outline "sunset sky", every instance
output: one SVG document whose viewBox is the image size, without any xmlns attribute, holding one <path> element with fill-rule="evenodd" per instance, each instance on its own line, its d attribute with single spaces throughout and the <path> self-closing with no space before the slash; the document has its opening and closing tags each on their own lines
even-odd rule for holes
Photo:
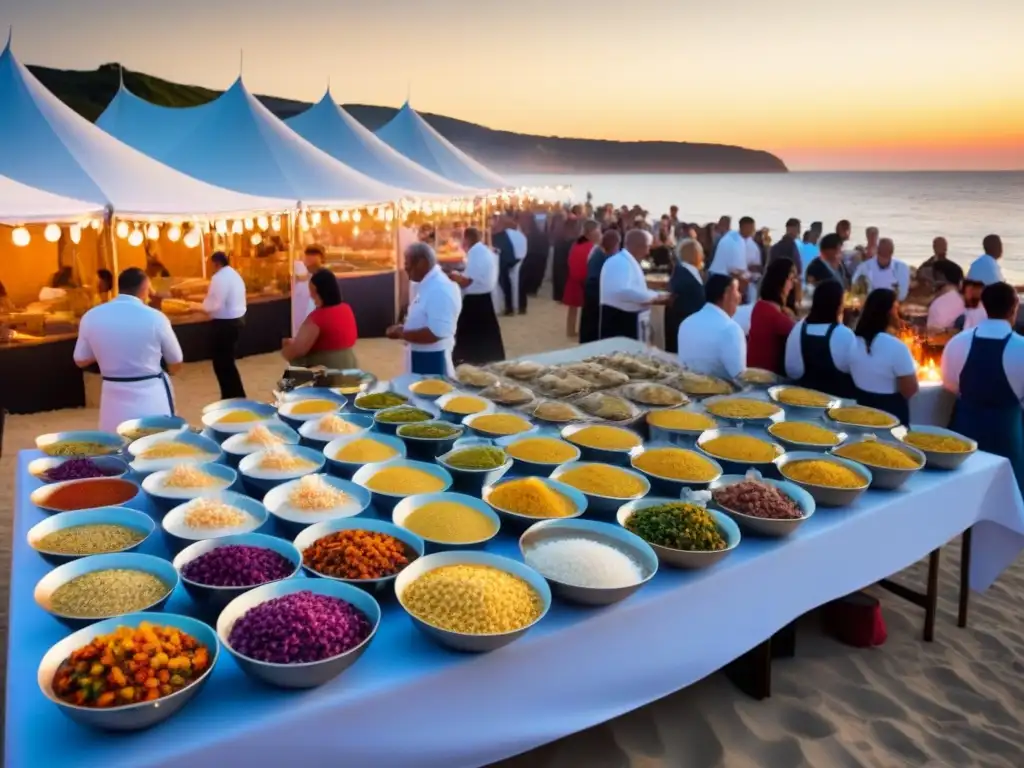
<svg viewBox="0 0 1024 768">
<path fill-rule="evenodd" d="M 319 99 L 329 78 L 339 101 L 399 106 L 411 88 L 413 107 L 497 128 L 538 134 L 632 140 L 681 140 L 735 144 L 774 151 L 793 169 L 1024 169 L 1024 0 L 859 0 L 849 3 L 826 0 L 582 0 L 497 2 L 490 0 L 299 0 L 289 3 L 260 0 L 6 0 L 0 4 L 0 24 L 14 26 L 14 51 L 24 63 L 87 70 L 107 61 L 176 81 L 223 89 L 239 74 L 239 51 L 244 49 L 244 79 L 253 92 L 310 100 Z"/>
</svg>

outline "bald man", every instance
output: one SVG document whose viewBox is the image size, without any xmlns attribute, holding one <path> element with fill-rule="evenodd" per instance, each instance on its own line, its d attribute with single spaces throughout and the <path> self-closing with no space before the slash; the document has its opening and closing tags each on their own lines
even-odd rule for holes
<svg viewBox="0 0 1024 768">
<path fill-rule="evenodd" d="M 674 266 L 670 282 L 672 298 L 665 311 L 665 348 L 667 352 L 678 353 L 678 328 L 685 319 L 703 308 L 705 301 L 703 270 L 705 258 L 703 248 L 699 242 L 693 239 L 685 239 L 679 245 L 677 261 Z"/>
<path fill-rule="evenodd" d="M 915 284 L 913 289 L 915 294 L 924 297 L 929 298 L 935 294 L 943 281 L 934 268 L 938 262 L 948 261 L 948 244 L 946 238 L 939 236 L 933 239 L 932 247 L 933 253 L 928 259 L 919 266 L 916 273 Z"/>
<path fill-rule="evenodd" d="M 650 309 L 653 304 L 666 304 L 671 295 L 658 293 L 648 288 L 641 262 L 648 257 L 653 239 L 650 231 L 633 229 L 626 233 L 623 250 L 606 261 L 600 274 L 600 339 L 623 337 L 650 343 Z"/>
</svg>

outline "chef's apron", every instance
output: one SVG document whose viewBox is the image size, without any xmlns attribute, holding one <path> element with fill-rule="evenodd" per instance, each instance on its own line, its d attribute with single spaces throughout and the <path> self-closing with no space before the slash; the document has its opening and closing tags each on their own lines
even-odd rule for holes
<svg viewBox="0 0 1024 768">
<path fill-rule="evenodd" d="M 102 377 L 102 383 L 100 410 L 100 430 L 108 432 L 116 431 L 117 426 L 127 420 L 152 416 L 175 415 L 174 401 L 169 379 L 166 373 L 162 373 L 136 377 Z"/>
<path fill-rule="evenodd" d="M 501 331 L 490 293 L 480 294 L 464 294 L 462 309 L 459 316 L 452 359 L 459 363 L 484 364 L 504 360 L 505 356 Z"/>
<path fill-rule="evenodd" d="M 632 312 L 625 311 L 611 306 L 602 304 L 600 308 L 600 331 L 599 335 L 601 339 L 623 337 L 649 343 L 650 335 L 650 311 Z"/>
<path fill-rule="evenodd" d="M 807 331 L 807 322 L 801 325 L 800 345 L 804 368 L 804 375 L 799 381 L 800 386 L 826 393 L 841 398 L 854 398 L 855 394 L 851 376 L 841 371 L 836 367 L 831 354 L 830 339 L 839 323 L 832 323 L 824 336 L 810 335 Z"/>
<path fill-rule="evenodd" d="M 855 398 L 858 404 L 884 411 L 898 418 L 901 424 L 909 426 L 909 401 L 898 392 L 885 394 L 868 392 L 859 388 L 855 387 Z"/>
<path fill-rule="evenodd" d="M 1021 403 L 1007 378 L 1003 364 L 1003 355 L 1012 333 L 1001 339 L 979 338 L 975 332 L 972 336 L 971 348 L 959 379 L 959 393 L 950 428 L 977 441 L 980 450 L 989 452 L 1009 459 L 1019 486 L 1024 487 L 1024 424 L 1022 420 Z"/>
</svg>

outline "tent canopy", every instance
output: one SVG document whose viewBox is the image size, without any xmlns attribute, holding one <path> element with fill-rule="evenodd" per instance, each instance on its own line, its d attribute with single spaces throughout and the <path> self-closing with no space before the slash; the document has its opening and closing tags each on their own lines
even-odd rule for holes
<svg viewBox="0 0 1024 768">
<path fill-rule="evenodd" d="M 395 116 L 377 131 L 377 136 L 403 155 L 431 171 L 453 182 L 475 188 L 493 190 L 512 187 L 507 181 L 461 150 L 445 138 L 415 111 L 407 101 Z"/>
<path fill-rule="evenodd" d="M 313 207 L 334 207 L 392 201 L 411 196 L 412 192 L 376 181 L 335 159 L 298 135 L 275 116 L 250 93 L 240 79 L 214 101 L 202 106 L 183 109 L 157 107 L 133 97 L 134 101 L 117 97 L 110 118 L 106 111 L 99 121 L 117 137 L 182 172 L 208 182 L 250 194 L 281 196 Z M 174 122 L 174 131 L 157 127 L 162 121 Z M 127 110 L 129 119 L 113 118 Z M 184 116 L 169 113 L 192 113 Z"/>
<path fill-rule="evenodd" d="M 284 210 L 295 205 L 292 201 L 241 194 L 190 178 L 122 143 L 76 113 L 45 88 L 15 57 L 9 45 L 0 54 L 0 174 L 41 190 L 88 202 L 101 207 L 111 206 L 116 213 L 125 217 L 156 220 L 179 217 L 244 214 L 248 212 Z"/>
<path fill-rule="evenodd" d="M 286 124 L 301 136 L 334 158 L 379 181 L 429 196 L 471 197 L 481 191 L 452 182 L 414 162 L 391 147 L 363 125 L 335 102 L 329 89 L 320 101 L 305 111 L 286 120 Z"/>
<path fill-rule="evenodd" d="M 74 222 L 104 214 L 103 206 L 58 195 L 31 187 L 0 175 L 0 223 L 14 226 L 24 224 L 46 222 Z"/>
</svg>

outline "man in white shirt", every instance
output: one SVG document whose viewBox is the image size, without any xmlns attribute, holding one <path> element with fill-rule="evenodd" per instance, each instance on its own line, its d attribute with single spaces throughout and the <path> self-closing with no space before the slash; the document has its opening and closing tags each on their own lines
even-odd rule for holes
<svg viewBox="0 0 1024 768">
<path fill-rule="evenodd" d="M 983 241 L 984 254 L 980 256 L 970 265 L 967 276 L 968 280 L 975 281 L 987 286 L 997 282 L 1004 282 L 1003 276 L 999 262 L 1003 254 L 1003 245 L 999 235 L 992 234 L 985 237 Z"/>
<path fill-rule="evenodd" d="M 415 297 L 409 307 L 404 325 L 391 325 L 386 334 L 388 338 L 404 341 L 408 352 L 407 367 L 410 373 L 425 375 L 441 375 L 454 376 L 452 357 L 458 321 L 462 308 L 462 297 L 460 289 L 438 266 L 434 249 L 425 243 L 416 243 L 407 248 L 405 255 L 405 270 L 412 284 L 418 284 Z"/>
<path fill-rule="evenodd" d="M 150 295 L 150 281 L 141 269 L 132 267 L 123 271 L 118 279 L 119 296 L 90 310 L 82 318 L 74 354 L 75 364 L 84 369 L 98 364 L 103 380 L 101 396 L 99 430 L 113 432 L 119 424 L 130 419 L 175 414 L 173 395 L 167 374 L 175 374 L 180 368 L 183 360 L 181 348 L 167 316 L 146 305 Z M 161 360 L 166 365 L 167 373 L 161 369 Z"/>
<path fill-rule="evenodd" d="M 910 283 L 910 270 L 906 263 L 893 258 L 894 250 L 894 242 L 888 238 L 883 238 L 878 243 L 877 253 L 875 258 L 862 262 L 854 274 L 853 281 L 854 286 L 861 280 L 865 280 L 869 292 L 881 288 L 893 290 L 896 294 L 899 301 L 905 300 L 909 291 Z"/>
<path fill-rule="evenodd" d="M 746 216 L 740 219 L 738 231 L 730 230 L 723 235 L 715 250 L 713 259 L 708 269 L 709 274 L 731 275 L 737 278 L 742 296 L 756 290 L 755 275 L 762 271 L 760 250 L 753 238 L 756 227 L 753 217 Z"/>
<path fill-rule="evenodd" d="M 954 327 L 958 318 L 964 315 L 966 307 L 961 290 L 963 275 L 962 270 L 950 260 L 936 261 L 931 269 L 932 281 L 938 293 L 929 305 L 927 319 L 927 327 L 940 330 L 950 329 Z"/>
<path fill-rule="evenodd" d="M 462 309 L 459 315 L 452 358 L 455 364 L 467 363 L 484 364 L 503 360 L 505 356 L 501 332 L 492 298 L 492 294 L 498 282 L 498 255 L 483 242 L 480 230 L 475 227 L 467 227 L 463 234 L 463 248 L 466 255 L 466 265 L 463 273 L 449 272 L 449 277 L 462 290 Z"/>
<path fill-rule="evenodd" d="M 291 301 L 292 315 L 292 337 L 296 336 L 302 324 L 315 307 L 310 295 L 309 286 L 309 279 L 312 274 L 324 267 L 326 254 L 323 246 L 319 244 L 313 244 L 306 247 L 302 258 L 295 262 Z"/>
<path fill-rule="evenodd" d="M 511 243 L 515 258 L 515 263 L 510 272 L 510 278 L 512 293 L 512 302 L 514 310 L 522 315 L 527 313 L 527 296 L 524 285 L 520 278 L 521 268 L 528 251 L 528 238 L 520 231 L 518 223 L 515 219 L 510 217 L 506 227 L 506 232 Z"/>
<path fill-rule="evenodd" d="M 245 398 L 245 391 L 235 361 L 236 349 L 246 313 L 246 286 L 241 276 L 230 266 L 228 257 L 222 250 L 213 254 L 210 259 L 213 273 L 207 295 L 203 303 L 203 310 L 212 318 L 212 358 L 213 368 L 219 384 L 222 399 Z"/>
<path fill-rule="evenodd" d="M 687 318 L 680 326 L 678 333 L 678 346 L 680 363 L 685 367 L 697 373 L 731 379 L 739 375 L 746 367 L 747 347 L 745 333 L 733 319 L 741 299 L 738 283 L 734 276 L 718 274 L 709 276 L 705 289 L 707 302 L 701 310 Z"/>
<path fill-rule="evenodd" d="M 638 229 L 632 229 L 626 233 L 623 250 L 606 260 L 601 270 L 599 283 L 600 299 L 600 338 L 624 337 L 648 343 L 650 331 L 650 307 L 655 304 L 665 304 L 670 298 L 671 294 L 661 294 L 648 288 L 645 275 L 640 263 L 648 256 L 653 238 L 649 231 Z"/>
</svg>

